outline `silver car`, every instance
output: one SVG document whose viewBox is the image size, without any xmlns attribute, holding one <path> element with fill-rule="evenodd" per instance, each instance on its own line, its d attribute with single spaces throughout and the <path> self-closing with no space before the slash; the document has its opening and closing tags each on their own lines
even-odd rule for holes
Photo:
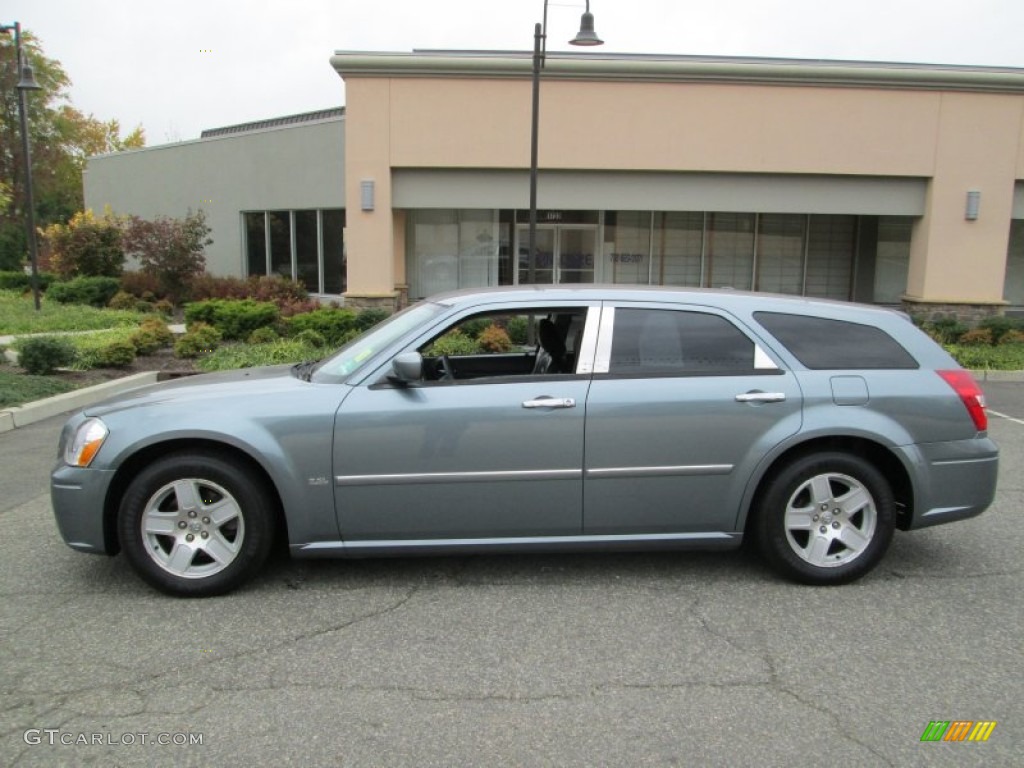
<svg viewBox="0 0 1024 768">
<path fill-rule="evenodd" d="M 66 423 L 52 480 L 53 505 L 61 535 L 75 550 L 112 555 L 122 550 L 143 580 L 168 593 L 193 597 L 225 593 L 258 573 L 275 543 L 286 545 L 294 557 L 354 557 L 511 551 L 733 548 L 749 535 L 772 566 L 788 578 L 811 584 L 840 584 L 863 576 L 881 560 L 894 533 L 969 518 L 982 512 L 994 498 L 999 448 L 988 438 L 984 396 L 970 375 L 899 312 L 852 304 L 737 292 L 588 286 L 488 289 L 447 294 L 413 305 L 320 362 L 206 375 L 150 387 L 87 409 Z"/>
</svg>

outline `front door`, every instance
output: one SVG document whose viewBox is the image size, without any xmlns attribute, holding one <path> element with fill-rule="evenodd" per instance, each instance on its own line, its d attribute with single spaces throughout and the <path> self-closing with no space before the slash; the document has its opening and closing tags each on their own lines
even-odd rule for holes
<svg viewBox="0 0 1024 768">
<path fill-rule="evenodd" d="M 555 536 L 579 536 L 582 532 L 584 418 L 590 368 L 579 364 L 580 348 L 576 336 L 582 336 L 588 309 L 598 312 L 594 302 L 575 301 L 551 306 L 488 306 L 488 311 L 457 316 L 447 327 L 426 330 L 413 348 L 423 355 L 423 379 L 403 387 L 387 380 L 387 366 L 353 389 L 336 414 L 334 446 L 335 504 L 342 537 L 351 548 L 368 547 L 384 542 L 400 546 L 423 546 L 416 542 L 500 544 L 502 539 Z M 545 318 L 564 337 L 570 364 L 561 372 L 536 366 L 537 346 L 528 341 L 526 318 Z M 452 344 L 470 342 L 473 338 L 507 342 L 460 349 Z"/>
<path fill-rule="evenodd" d="M 518 251 L 517 284 L 593 283 L 595 279 L 595 267 L 597 258 L 598 226 L 590 224 L 538 224 L 534 261 L 532 267 L 532 280 L 529 253 L 529 225 L 519 224 L 517 228 Z"/>
</svg>

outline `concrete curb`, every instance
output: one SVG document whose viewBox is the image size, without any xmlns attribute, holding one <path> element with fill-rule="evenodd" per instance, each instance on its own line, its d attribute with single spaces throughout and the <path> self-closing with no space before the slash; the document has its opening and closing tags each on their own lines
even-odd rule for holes
<svg viewBox="0 0 1024 768">
<path fill-rule="evenodd" d="M 0 410 L 0 433 L 9 431 L 70 411 L 74 411 L 121 393 L 157 382 L 158 373 L 154 371 L 140 373 L 62 394 L 16 407 Z"/>
</svg>

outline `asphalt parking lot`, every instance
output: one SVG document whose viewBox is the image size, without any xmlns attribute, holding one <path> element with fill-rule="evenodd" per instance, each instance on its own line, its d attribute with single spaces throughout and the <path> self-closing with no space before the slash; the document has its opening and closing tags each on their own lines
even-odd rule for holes
<svg viewBox="0 0 1024 768">
<path fill-rule="evenodd" d="M 199 601 L 176 600 L 154 593 L 131 574 L 125 561 L 73 553 L 57 537 L 47 484 L 62 417 L 0 435 L 0 765 L 453 765 L 906 766 L 1019 765 L 1024 748 L 1024 627 L 1020 589 L 1024 543 L 1024 384 L 986 384 L 992 416 L 990 432 L 1002 447 L 999 493 L 992 509 L 974 520 L 898 536 L 879 570 L 856 584 L 838 588 L 806 588 L 779 581 L 746 552 L 499 557 L 275 563 L 255 584 L 228 597 Z M 922 732 L 932 720 L 996 721 L 987 743 L 921 743 Z"/>
</svg>

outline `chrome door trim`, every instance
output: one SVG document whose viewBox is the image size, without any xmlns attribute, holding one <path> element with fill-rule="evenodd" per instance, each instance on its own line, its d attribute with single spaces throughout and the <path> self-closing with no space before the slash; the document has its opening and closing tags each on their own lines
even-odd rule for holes
<svg viewBox="0 0 1024 768">
<path fill-rule="evenodd" d="M 468 483 L 516 480 L 546 480 L 575 479 L 582 476 L 582 469 L 554 469 L 548 470 L 495 471 L 434 473 L 388 474 L 372 475 L 341 475 L 335 477 L 335 486 L 402 485 L 441 483 Z"/>
<path fill-rule="evenodd" d="M 701 475 L 722 475 L 729 474 L 735 466 L 731 464 L 717 464 L 715 465 L 690 465 L 668 466 L 587 468 L 585 474 L 587 478 L 616 477 L 688 476 Z"/>
<path fill-rule="evenodd" d="M 313 553 L 334 550 L 348 551 L 375 550 L 409 550 L 431 548 L 451 548 L 470 547 L 483 549 L 490 547 L 522 547 L 526 549 L 535 546 L 552 547 L 582 545 L 626 545 L 634 543 L 673 543 L 726 542 L 738 540 L 740 535 L 717 531 L 691 533 L 670 533 L 548 536 L 441 539 L 366 540 L 313 542 L 297 548 L 298 552 Z"/>
<path fill-rule="evenodd" d="M 577 352 L 577 361 L 576 374 L 590 374 L 594 372 L 594 364 L 597 345 L 598 331 L 601 314 L 601 306 L 590 306 L 587 310 L 583 334 L 580 344 L 580 348 Z"/>
<path fill-rule="evenodd" d="M 609 373 L 612 347 L 615 312 L 615 307 L 609 306 L 603 306 L 601 314 L 594 367 L 595 374 Z"/>
</svg>

